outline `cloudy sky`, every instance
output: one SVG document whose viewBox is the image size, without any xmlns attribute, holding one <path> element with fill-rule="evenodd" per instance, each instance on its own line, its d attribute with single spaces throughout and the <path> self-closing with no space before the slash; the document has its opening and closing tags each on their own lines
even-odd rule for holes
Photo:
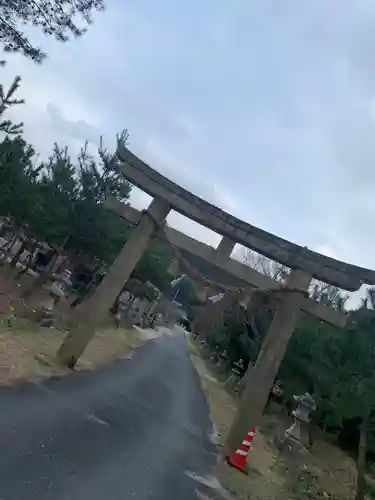
<svg viewBox="0 0 375 500">
<path fill-rule="evenodd" d="M 27 136 L 45 156 L 54 141 L 69 144 L 73 152 L 86 139 L 95 144 L 102 133 L 110 147 L 117 131 L 127 126 L 130 133 L 130 149 L 172 179 L 231 213 L 272 232 L 325 254 L 368 267 L 374 268 L 375 165 L 375 2 L 371 0 L 231 0 L 182 1 L 168 0 L 107 0 L 107 13 L 96 16 L 94 25 L 84 38 L 62 45 L 45 38 L 33 36 L 49 54 L 49 59 L 40 67 L 20 57 L 12 57 L 3 72 L 7 82 L 17 73 L 23 77 L 20 93 L 28 102 L 12 114 L 24 121 Z M 178 216 L 172 216 L 171 223 L 201 240 L 214 244 L 218 236 Z M 148 198 L 136 192 L 132 199 L 137 206 L 145 206 Z"/>
</svg>

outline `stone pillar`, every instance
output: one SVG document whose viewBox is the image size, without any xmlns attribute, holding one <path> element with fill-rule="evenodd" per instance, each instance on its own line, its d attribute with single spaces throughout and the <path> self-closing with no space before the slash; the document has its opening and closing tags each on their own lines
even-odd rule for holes
<svg viewBox="0 0 375 500">
<path fill-rule="evenodd" d="M 73 368 L 94 335 L 96 329 L 101 323 L 112 306 L 132 272 L 146 250 L 156 230 L 155 222 L 162 223 L 172 208 L 164 199 L 155 198 L 149 206 L 147 212 L 143 213 L 140 219 L 120 253 L 93 295 L 79 306 L 77 310 L 79 321 L 77 327 L 66 337 L 57 354 L 61 363 Z"/>
<path fill-rule="evenodd" d="M 216 247 L 216 251 L 221 257 L 225 258 L 229 258 L 234 248 L 236 243 L 228 237 L 224 236 L 221 240 L 217 248 Z"/>
<path fill-rule="evenodd" d="M 266 404 L 275 379 L 278 373 L 280 365 L 286 351 L 288 343 L 293 333 L 301 303 L 304 297 L 303 292 L 307 292 L 312 277 L 299 270 L 293 270 L 287 281 L 288 288 L 297 290 L 286 294 L 280 301 L 278 308 L 272 323 L 263 341 L 255 366 L 249 370 L 246 376 L 246 386 L 236 416 L 227 436 L 223 449 L 223 458 L 231 454 L 240 444 L 250 428 L 259 425 Z"/>
</svg>

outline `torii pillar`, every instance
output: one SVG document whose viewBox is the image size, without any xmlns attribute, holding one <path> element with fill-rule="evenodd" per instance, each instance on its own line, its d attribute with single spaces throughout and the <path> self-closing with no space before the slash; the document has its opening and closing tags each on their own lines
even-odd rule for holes
<svg viewBox="0 0 375 500">
<path fill-rule="evenodd" d="M 115 261 L 93 295 L 77 308 L 77 315 L 80 319 L 76 328 L 66 336 L 57 354 L 58 359 L 63 365 L 73 368 L 94 335 L 97 328 L 103 321 L 108 311 L 115 301 L 120 292 L 147 248 L 151 240 L 158 228 L 157 225 L 164 222 L 171 209 L 171 205 L 160 198 L 154 198 L 147 210 L 142 214 L 140 219 Z"/>
<path fill-rule="evenodd" d="M 226 438 L 222 453 L 224 459 L 237 449 L 244 437 L 252 427 L 259 425 L 271 389 L 293 333 L 304 296 L 307 293 L 312 277 L 301 270 L 293 270 L 287 280 L 286 287 L 291 292 L 284 292 L 285 296 L 281 299 L 276 313 L 272 323 L 263 341 L 262 346 L 257 358 L 255 366 L 249 368 L 246 378 L 246 386 L 234 420 Z"/>
</svg>

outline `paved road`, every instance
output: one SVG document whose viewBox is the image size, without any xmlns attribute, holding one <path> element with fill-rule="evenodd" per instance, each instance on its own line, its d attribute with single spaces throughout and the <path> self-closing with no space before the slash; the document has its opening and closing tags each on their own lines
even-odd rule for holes
<svg viewBox="0 0 375 500">
<path fill-rule="evenodd" d="M 208 474 L 214 462 L 215 447 L 208 441 L 211 430 L 206 401 L 201 391 L 198 377 L 189 359 L 183 334 L 167 335 L 150 341 L 137 351 L 133 359 L 120 361 L 95 373 L 78 373 L 62 379 L 53 379 L 41 385 L 30 384 L 16 389 L 4 389 L 0 391 L 0 500 L 113 500 L 117 499 L 156 500 L 189 500 L 201 497 L 196 489 L 204 493 L 204 487 L 185 472 L 191 471 L 201 476 Z"/>
</svg>

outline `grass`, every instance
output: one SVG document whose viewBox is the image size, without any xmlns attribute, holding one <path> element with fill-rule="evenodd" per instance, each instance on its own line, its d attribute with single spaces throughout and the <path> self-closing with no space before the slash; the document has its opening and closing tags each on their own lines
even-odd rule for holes
<svg viewBox="0 0 375 500">
<path fill-rule="evenodd" d="M 6 385 L 25 380 L 36 380 L 53 375 L 64 375 L 71 372 L 57 364 L 55 355 L 64 338 L 67 333 L 55 328 L 41 328 L 35 325 L 31 326 L 22 321 L 16 320 L 10 329 L 5 321 L 0 327 L 0 385 Z M 142 345 L 145 341 L 135 329 L 124 329 L 108 326 L 101 329 L 93 338 L 77 365 L 76 370 L 91 370 L 109 363 L 115 359 L 129 357 L 136 348 Z"/>
</svg>

